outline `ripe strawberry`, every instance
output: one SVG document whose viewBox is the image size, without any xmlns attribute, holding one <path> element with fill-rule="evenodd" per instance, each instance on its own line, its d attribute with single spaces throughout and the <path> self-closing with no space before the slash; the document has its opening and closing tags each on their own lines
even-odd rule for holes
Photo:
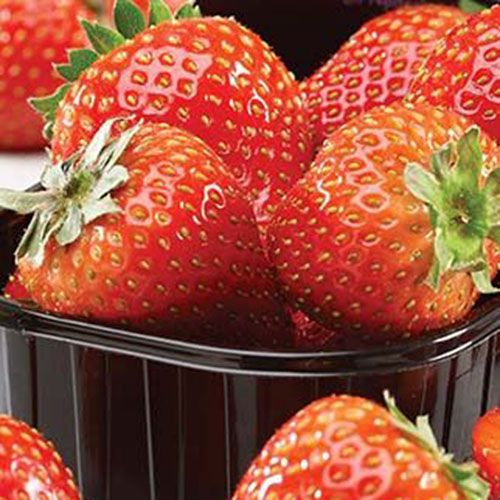
<svg viewBox="0 0 500 500">
<path fill-rule="evenodd" d="M 345 43 L 332 59 L 305 83 L 306 103 L 314 131 L 315 142 L 318 147 L 331 132 L 347 121 L 376 106 L 388 104 L 401 99 L 407 94 L 411 82 L 419 68 L 436 43 L 449 29 L 465 20 L 466 15 L 457 8 L 439 5 L 424 4 L 416 6 L 404 6 L 373 19 L 367 23 Z"/>
<path fill-rule="evenodd" d="M 395 103 L 390 106 L 373 110 L 343 126 L 331 135 L 319 153 L 312 168 L 289 193 L 278 209 L 270 229 L 270 255 L 276 266 L 286 295 L 292 304 L 325 326 L 365 340 L 378 341 L 404 336 L 416 336 L 428 330 L 446 326 L 464 317 L 474 304 L 480 292 L 495 293 L 490 281 L 488 267 L 495 272 L 499 258 L 497 248 L 490 240 L 499 242 L 497 207 L 500 149 L 488 137 L 455 113 L 426 106 L 414 107 Z"/>
<path fill-rule="evenodd" d="M 500 139 L 500 33 L 498 26 L 500 19 L 500 7 L 496 6 L 471 17 L 464 23 L 454 28 L 439 42 L 419 73 L 411 87 L 408 101 L 415 103 L 427 103 L 451 109 L 473 121 L 496 140 Z"/>
<path fill-rule="evenodd" d="M 114 120 L 105 123 L 83 154 L 60 165 L 49 166 L 41 179 L 46 190 L 35 194 L 0 190 L 0 205 L 24 213 L 34 212 L 34 217 L 21 242 L 16 256 L 22 279 L 35 302 L 47 311 L 77 317 L 87 317 L 111 324 L 123 323 L 141 331 L 184 338 L 194 338 L 218 343 L 270 345 L 286 343 L 289 334 L 284 309 L 277 297 L 268 264 L 259 243 L 259 235 L 249 202 L 218 156 L 200 140 L 188 133 L 163 124 L 135 125 L 106 147 Z"/>
<path fill-rule="evenodd" d="M 393 400 L 386 395 L 389 411 L 365 399 L 348 396 L 333 396 L 315 402 L 301 411 L 274 435 L 246 473 L 232 500 L 336 499 L 341 500 L 466 500 L 487 500 L 489 487 L 476 474 L 476 467 L 472 464 L 458 465 L 452 462 L 452 457 L 439 448 L 426 417 L 419 417 L 415 426 L 398 410 Z"/>
<path fill-rule="evenodd" d="M 492 410 L 480 419 L 474 428 L 473 441 L 474 458 L 480 466 L 481 472 L 492 484 L 492 500 L 500 500 L 500 409 L 497 408 Z"/>
<path fill-rule="evenodd" d="M 53 444 L 49 442 L 36 430 L 23 423 L 5 415 L 0 415 L 0 498 L 7 500 L 38 500 L 47 499 L 82 500 L 75 484 L 72 472 L 66 468 L 60 456 L 54 448 Z"/>
<path fill-rule="evenodd" d="M 277 203 L 307 168 L 312 157 L 298 84 L 270 48 L 258 36 L 231 19 L 218 18 L 196 18 L 199 8 L 187 5 L 179 13 L 180 19 L 176 22 L 161 22 L 170 15 L 164 4 L 157 0 L 152 5 L 152 27 L 142 32 L 145 22 L 139 10 L 128 0 L 118 0 L 114 17 L 121 33 L 86 23 L 85 27 L 96 50 L 102 53 L 101 57 L 87 69 L 78 68 L 79 77 L 73 85 L 63 87 L 59 95 L 33 103 L 50 119 L 55 118 L 52 143 L 54 158 L 58 161 L 71 155 L 90 139 L 101 124 L 110 118 L 136 116 L 150 122 L 164 122 L 186 129 L 206 141 L 223 159 L 244 189 L 252 195 L 258 222 L 265 226 Z M 125 44 L 125 36 L 133 38 Z"/>
<path fill-rule="evenodd" d="M 293 326 L 293 330 L 292 334 L 294 347 L 301 350 L 312 350 L 332 348 L 338 345 L 339 335 L 335 332 L 324 327 L 316 322 L 300 311 L 296 311 L 292 316 Z"/>
<path fill-rule="evenodd" d="M 30 300 L 30 295 L 23 284 L 20 275 L 18 271 L 9 277 L 9 280 L 3 291 L 4 296 L 9 299 L 20 300 Z"/>
<path fill-rule="evenodd" d="M 83 47 L 85 43 L 84 31 L 80 27 L 77 17 L 93 17 L 92 12 L 86 8 L 83 0 L 9 0 L 0 2 L 0 149 L 21 150 L 38 149 L 47 144 L 42 135 L 43 121 L 30 107 L 26 101 L 28 97 L 35 96 L 39 97 L 55 90 L 61 82 L 51 64 L 65 59 L 67 46 Z"/>
</svg>

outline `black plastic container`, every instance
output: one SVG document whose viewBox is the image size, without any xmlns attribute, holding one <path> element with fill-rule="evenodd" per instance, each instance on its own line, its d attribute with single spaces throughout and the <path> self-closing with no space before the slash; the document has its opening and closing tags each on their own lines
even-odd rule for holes
<svg viewBox="0 0 500 500">
<path fill-rule="evenodd" d="M 0 301 L 0 409 L 37 426 L 52 439 L 76 474 L 86 499 L 101 500 L 185 500 L 228 499 L 251 460 L 274 431 L 298 410 L 315 399 L 333 393 L 351 393 L 379 400 L 386 387 L 394 394 L 403 410 L 413 417 L 421 413 L 429 413 L 438 438 L 461 459 L 469 456 L 472 425 L 486 409 L 500 402 L 500 347 L 497 343 L 500 330 L 500 300 L 492 299 L 477 307 L 466 322 L 434 338 L 374 350 L 315 353 L 259 352 L 222 349 L 167 340 L 49 316 L 5 300 Z M 22 219 L 0 214 L 0 281 L 5 281 L 12 265 L 12 253 L 22 225 Z"/>
</svg>

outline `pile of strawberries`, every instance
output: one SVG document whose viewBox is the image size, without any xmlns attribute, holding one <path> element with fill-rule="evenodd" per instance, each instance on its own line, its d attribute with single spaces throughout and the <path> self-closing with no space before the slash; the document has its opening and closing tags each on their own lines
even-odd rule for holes
<svg viewBox="0 0 500 500">
<path fill-rule="evenodd" d="M 18 269 L 15 278 L 29 298 L 45 311 L 119 325 L 147 333 L 220 345 L 320 349 L 346 344 L 380 343 L 436 331 L 465 318 L 481 295 L 498 292 L 492 284 L 499 264 L 498 166 L 499 82 L 496 77 L 500 7 L 471 16 L 454 7 L 427 5 L 400 8 L 366 23 L 316 74 L 300 85 L 263 39 L 231 18 L 205 17 L 192 2 L 170 8 L 161 0 L 147 2 L 117 1 L 112 15 L 108 4 L 93 12 L 76 0 L 49 0 L 29 21 L 20 12 L 32 8 L 29 0 L 17 0 L 3 4 L 0 13 L 0 52 L 12 58 L 1 64 L 0 135 L 10 149 L 40 146 L 39 120 L 25 104 L 26 95 L 35 94 L 30 103 L 44 119 L 51 161 L 41 179 L 41 190 L 35 193 L 0 192 L 0 206 L 33 216 L 16 253 Z M 48 67 L 50 57 L 60 58 L 59 47 L 80 45 L 68 51 L 68 60 L 53 67 L 65 81 L 58 89 Z M 113 17 L 115 29 L 95 21 L 98 16 Z M 37 43 L 48 61 L 30 57 Z M 86 9 L 80 28 L 70 24 Z M 51 1 L 57 15 L 48 14 Z"/>
<path fill-rule="evenodd" d="M 8 298 L 33 301 L 42 310 L 177 339 L 229 346 L 267 348 L 330 349 L 346 345 L 378 344 L 425 335 L 465 319 L 481 295 L 499 292 L 493 283 L 500 264 L 500 6 L 471 15 L 456 8 L 430 4 L 402 7 L 366 23 L 313 77 L 299 83 L 265 41 L 234 19 L 204 16 L 193 2 L 136 1 L 86 2 L 76 0 L 5 0 L 0 6 L 0 148 L 26 150 L 50 144 L 50 161 L 35 193 L 0 189 L 0 207 L 32 216 L 15 255 L 17 268 L 4 292 Z M 242 481 L 234 500 L 344 499 L 485 500 L 490 490 L 473 465 L 458 466 L 438 445 L 425 418 L 409 423 L 387 395 L 388 411 L 364 399 L 342 396 L 318 401 L 300 413 L 273 437 Z M 34 500 L 27 485 L 37 483 L 37 498 L 78 499 L 79 494 L 55 451 L 34 431 L 5 417 L 0 419 L 0 498 Z M 476 457 L 499 499 L 499 412 L 493 412 L 479 424 L 474 443 Z"/>
</svg>

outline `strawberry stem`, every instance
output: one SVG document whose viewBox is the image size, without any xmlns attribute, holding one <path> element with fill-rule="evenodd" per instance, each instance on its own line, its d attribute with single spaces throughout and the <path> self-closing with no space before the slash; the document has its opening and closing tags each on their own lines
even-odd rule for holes
<svg viewBox="0 0 500 500">
<path fill-rule="evenodd" d="M 81 151 L 67 161 L 54 165 L 48 165 L 42 175 L 41 180 L 43 191 L 33 193 L 21 192 L 0 188 L 0 207 L 23 214 L 34 214 L 16 252 L 16 260 L 30 258 L 34 266 L 38 267 L 43 263 L 46 245 L 53 235 L 59 246 L 68 245 L 78 239 L 85 225 L 106 214 L 117 213 L 122 211 L 110 195 L 113 191 L 127 182 L 129 178 L 126 168 L 118 164 L 119 159 L 140 127 L 141 123 L 130 128 L 115 140 L 111 140 L 112 128 L 119 119 L 114 119 L 108 121 L 101 127 L 85 150 Z"/>
<path fill-rule="evenodd" d="M 408 164 L 404 175 L 406 186 L 414 196 L 427 204 L 435 233 L 434 248 L 434 260 L 428 276 L 428 284 L 435 290 L 439 290 L 440 278 L 448 272 L 465 272 L 470 273 L 478 290 L 486 294 L 500 292 L 491 283 L 488 263 L 485 251 L 486 239 L 500 244 L 500 213 L 499 204 L 500 182 L 500 171 L 496 170 L 491 173 L 482 188 L 481 183 L 483 156 L 479 143 L 479 127 L 473 125 L 456 144 L 449 143 L 431 157 L 431 170 L 416 164 Z"/>
<path fill-rule="evenodd" d="M 397 406 L 394 398 L 390 395 L 389 391 L 384 391 L 384 398 L 389 412 L 397 428 L 424 449 L 433 455 L 440 464 L 444 472 L 462 493 L 467 500 L 486 500 L 489 498 L 490 488 L 488 483 L 481 478 L 478 473 L 478 467 L 475 463 L 471 462 L 463 464 L 458 464 L 453 461 L 453 455 L 448 453 L 439 445 L 431 427 L 428 416 L 418 416 L 415 424 L 405 416 Z"/>
</svg>

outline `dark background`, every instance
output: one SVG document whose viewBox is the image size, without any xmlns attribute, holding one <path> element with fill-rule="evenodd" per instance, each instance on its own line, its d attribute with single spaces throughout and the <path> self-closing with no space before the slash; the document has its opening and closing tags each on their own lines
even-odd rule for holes
<svg viewBox="0 0 500 500">
<path fill-rule="evenodd" d="M 337 50 L 339 46 L 367 20 L 390 9 L 402 4 L 405 0 L 197 0 L 204 14 L 234 15 L 240 22 L 260 33 L 284 60 L 288 67 L 301 79 L 311 74 Z M 456 3 L 453 0 L 434 3 Z"/>
</svg>

